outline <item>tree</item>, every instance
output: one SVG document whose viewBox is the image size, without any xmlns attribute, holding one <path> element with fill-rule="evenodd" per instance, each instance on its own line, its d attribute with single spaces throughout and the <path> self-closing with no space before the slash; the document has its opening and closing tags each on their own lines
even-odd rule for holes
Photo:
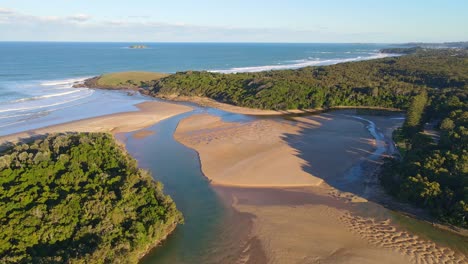
<svg viewBox="0 0 468 264">
<path fill-rule="evenodd" d="M 162 193 L 162 184 L 154 182 L 149 173 L 137 168 L 136 161 L 127 155 L 122 148 L 115 143 L 111 135 L 99 133 L 73 133 L 69 134 L 55 134 L 28 144 L 19 143 L 5 150 L 0 156 L 0 227 L 0 263 L 135 263 L 148 248 L 165 237 L 179 223 L 183 221 L 182 216 L 171 199 Z"/>
</svg>

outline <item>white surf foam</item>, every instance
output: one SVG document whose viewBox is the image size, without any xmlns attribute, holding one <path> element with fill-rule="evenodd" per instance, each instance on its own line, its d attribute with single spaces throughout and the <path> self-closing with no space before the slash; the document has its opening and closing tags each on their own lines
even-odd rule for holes
<svg viewBox="0 0 468 264">
<path fill-rule="evenodd" d="M 64 97 L 58 100 L 36 100 L 20 102 L 15 104 L 10 104 L 0 107 L 0 113 L 17 112 L 21 112 L 42 109 L 53 106 L 61 105 L 76 101 L 87 97 L 93 94 L 93 90 L 88 90 L 82 92 L 78 94 L 73 94 L 72 96 Z M 49 96 L 50 97 L 43 97 L 46 99 L 54 98 Z"/>
<path fill-rule="evenodd" d="M 303 60 L 297 60 L 295 63 L 278 65 L 269 65 L 261 66 L 243 67 L 233 68 L 225 70 L 210 70 L 210 72 L 225 73 L 257 72 L 274 70 L 295 69 L 311 66 L 317 66 L 330 65 L 340 63 L 357 61 L 375 59 L 396 56 L 395 54 L 376 53 L 369 56 L 360 56 L 351 58 L 337 59 L 332 59 L 320 60 L 316 59 L 310 60 L 311 59 Z"/>
<path fill-rule="evenodd" d="M 39 84 L 42 86 L 51 86 L 66 85 L 70 85 L 82 82 L 91 77 L 82 77 L 78 78 L 74 78 L 59 80 L 45 81 L 43 81 Z"/>
<path fill-rule="evenodd" d="M 62 96 L 77 93 L 79 93 L 83 91 L 83 89 L 76 89 L 69 91 L 60 93 L 50 94 L 39 96 L 30 97 L 26 98 L 19 99 L 11 102 L 12 103 L 19 103 L 29 101 L 44 99 L 49 98 Z"/>
</svg>

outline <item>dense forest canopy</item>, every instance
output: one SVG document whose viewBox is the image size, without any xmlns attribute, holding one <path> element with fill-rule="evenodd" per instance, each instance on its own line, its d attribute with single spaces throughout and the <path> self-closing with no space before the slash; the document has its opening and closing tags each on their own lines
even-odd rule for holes
<svg viewBox="0 0 468 264">
<path fill-rule="evenodd" d="M 394 139 L 400 150 L 401 157 L 395 157 L 387 160 L 383 167 L 381 175 L 381 181 L 384 188 L 397 197 L 403 200 L 428 209 L 437 217 L 444 222 L 468 228 L 468 101 L 466 88 L 434 92 L 429 98 L 425 92 L 413 97 L 407 113 L 407 118 L 403 127 L 395 132 Z M 434 129 L 438 135 L 431 135 L 425 132 L 426 129 Z"/>
<path fill-rule="evenodd" d="M 456 89 L 465 89 L 468 84 L 468 51 L 464 50 L 448 49 L 446 50 L 422 50 L 410 55 L 365 61 L 345 63 L 319 67 L 309 67 L 293 70 L 282 70 L 251 73 L 223 74 L 219 73 L 190 71 L 177 73 L 156 81 L 150 91 L 155 96 L 177 95 L 184 96 L 199 96 L 208 97 L 218 101 L 240 106 L 264 109 L 292 109 L 331 108 L 337 106 L 372 106 L 407 109 L 412 96 L 425 90 Z"/>
<path fill-rule="evenodd" d="M 0 155 L 0 263 L 135 263 L 144 253 L 167 235 L 182 221 L 182 217 L 171 198 L 163 194 L 161 183 L 155 182 L 147 172 L 138 168 L 135 160 L 128 156 L 109 134 L 97 133 L 74 133 L 70 134 L 55 134 L 28 144 L 20 143 L 10 147 Z"/>
</svg>

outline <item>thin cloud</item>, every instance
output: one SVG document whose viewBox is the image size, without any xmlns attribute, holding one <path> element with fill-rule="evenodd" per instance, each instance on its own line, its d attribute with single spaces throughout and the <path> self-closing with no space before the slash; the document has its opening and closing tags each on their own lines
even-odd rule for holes
<svg viewBox="0 0 468 264">
<path fill-rule="evenodd" d="M 0 7 L 0 15 L 9 15 L 14 13 L 14 11 L 10 9 L 6 8 L 4 8 Z"/>
<path fill-rule="evenodd" d="M 77 15 L 69 16 L 67 18 L 68 20 L 78 22 L 84 22 L 90 20 L 92 17 L 90 15 L 84 14 L 75 14 Z"/>
<path fill-rule="evenodd" d="M 40 16 L 38 17 L 34 17 L 32 18 L 37 19 L 41 21 L 48 22 L 53 22 L 60 21 L 61 19 L 60 17 L 56 16 Z"/>
<path fill-rule="evenodd" d="M 253 42 L 279 42 L 288 40 L 297 42 L 330 41 L 338 40 L 351 41 L 355 38 L 355 34 L 369 35 L 369 32 L 349 32 L 345 34 L 331 31 L 325 31 L 318 25 L 313 28 L 307 29 L 273 28 L 253 28 L 208 26 L 180 23 L 166 23 L 148 19 L 135 19 L 99 20 L 85 14 L 78 14 L 71 16 L 43 16 L 31 15 L 0 7 L 0 36 L 6 40 L 39 40 L 62 41 L 179 41 L 184 42 L 188 41 L 195 42 L 217 41 L 232 42 L 240 41 Z"/>
</svg>

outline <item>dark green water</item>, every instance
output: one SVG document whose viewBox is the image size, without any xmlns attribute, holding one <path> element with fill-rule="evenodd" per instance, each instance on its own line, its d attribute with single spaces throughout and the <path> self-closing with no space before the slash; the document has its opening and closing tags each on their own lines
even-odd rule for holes
<svg viewBox="0 0 468 264">
<path fill-rule="evenodd" d="M 216 263 L 228 261 L 239 248 L 227 239 L 234 234 L 239 227 L 230 227 L 229 222 L 233 212 L 231 208 L 226 208 L 201 171 L 198 154 L 194 150 L 190 149 L 179 143 L 173 138 L 173 134 L 180 120 L 195 113 L 206 112 L 220 116 L 225 120 L 233 121 L 245 119 L 242 115 L 229 114 L 218 110 L 197 108 L 194 112 L 183 114 L 163 121 L 147 129 L 156 133 L 142 139 L 133 138 L 133 133 L 125 134 L 126 146 L 129 153 L 138 160 L 140 167 L 150 170 L 155 179 L 164 183 L 166 193 L 172 196 L 179 210 L 183 212 L 185 220 L 185 224 L 179 226 L 173 234 L 162 244 L 144 258 L 140 263 Z"/>
</svg>

